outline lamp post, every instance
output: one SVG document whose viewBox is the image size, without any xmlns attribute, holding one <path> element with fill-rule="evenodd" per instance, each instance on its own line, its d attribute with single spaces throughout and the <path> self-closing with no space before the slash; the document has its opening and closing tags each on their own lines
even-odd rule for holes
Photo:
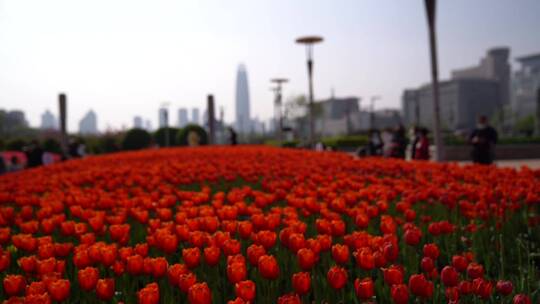
<svg viewBox="0 0 540 304">
<path fill-rule="evenodd" d="M 441 136 L 440 123 L 439 91 L 438 75 L 437 46 L 435 22 L 436 18 L 436 0 L 425 0 L 425 5 L 428 24 L 431 60 L 432 91 L 433 99 L 433 104 L 434 138 L 436 150 L 435 151 L 435 161 L 443 161 L 444 157 L 443 144 Z"/>
<path fill-rule="evenodd" d="M 296 43 L 306 45 L 307 65 L 308 74 L 309 92 L 309 142 L 310 146 L 313 146 L 315 139 L 315 127 L 314 108 L 313 85 L 313 44 L 319 43 L 323 41 L 323 38 L 319 36 L 304 36 L 296 39 Z"/>
<path fill-rule="evenodd" d="M 274 103 L 275 109 L 275 116 L 276 122 L 278 125 L 278 130 L 277 135 L 279 143 L 281 144 L 283 140 L 283 130 L 282 105 L 282 86 L 283 84 L 288 82 L 288 79 L 284 78 L 275 78 L 270 80 L 271 82 L 276 84 L 276 87 L 273 89 L 275 93 L 275 99 Z"/>
<path fill-rule="evenodd" d="M 370 100 L 370 129 L 374 129 L 375 127 L 375 122 L 374 105 L 375 101 L 380 99 L 380 96 L 372 96 Z"/>
</svg>

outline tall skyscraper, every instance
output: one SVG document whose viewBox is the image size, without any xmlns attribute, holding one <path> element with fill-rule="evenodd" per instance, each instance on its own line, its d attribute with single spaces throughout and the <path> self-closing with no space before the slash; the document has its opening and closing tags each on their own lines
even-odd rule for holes
<svg viewBox="0 0 540 304">
<path fill-rule="evenodd" d="M 182 128 L 183 127 L 187 125 L 189 121 L 188 120 L 188 110 L 185 108 L 180 108 L 178 112 L 178 127 Z"/>
<path fill-rule="evenodd" d="M 166 108 L 161 108 L 159 109 L 158 118 L 158 124 L 159 128 L 162 128 L 168 126 L 168 112 Z"/>
<path fill-rule="evenodd" d="M 242 63 L 238 68 L 237 72 L 236 87 L 236 127 L 239 133 L 246 133 L 250 132 L 251 128 L 250 111 L 250 101 L 249 94 L 248 81 L 246 68 Z"/>
<path fill-rule="evenodd" d="M 133 120 L 133 127 L 135 128 L 142 129 L 144 128 L 143 123 L 143 119 L 139 116 L 135 116 Z"/>
<path fill-rule="evenodd" d="M 200 124 L 199 111 L 199 109 L 197 108 L 193 108 L 192 111 L 192 123 L 196 124 Z"/>
<path fill-rule="evenodd" d="M 91 110 L 86 113 L 86 114 L 81 120 L 79 124 L 79 133 L 82 134 L 96 134 L 98 133 L 97 126 L 97 117 L 96 113 L 92 110 Z"/>
<path fill-rule="evenodd" d="M 56 130 L 58 127 L 57 121 L 54 115 L 48 110 L 46 110 L 41 116 L 41 129 L 46 130 Z"/>
</svg>

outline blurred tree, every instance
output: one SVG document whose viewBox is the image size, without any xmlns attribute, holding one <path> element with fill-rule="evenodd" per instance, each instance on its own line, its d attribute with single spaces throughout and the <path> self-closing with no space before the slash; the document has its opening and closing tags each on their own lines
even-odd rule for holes
<svg viewBox="0 0 540 304">
<path fill-rule="evenodd" d="M 208 137 L 207 133 L 200 125 L 190 124 L 181 129 L 178 133 L 177 137 L 177 141 L 179 145 L 184 146 L 193 146 L 204 145 L 208 144 Z"/>
<path fill-rule="evenodd" d="M 534 131 L 535 123 L 535 118 L 532 114 L 522 118 L 516 122 L 515 129 L 520 133 L 525 135 L 529 137 L 533 135 Z"/>
<path fill-rule="evenodd" d="M 125 135 L 122 142 L 122 150 L 137 150 L 149 147 L 152 139 L 150 134 L 146 130 L 134 128 L 129 130 Z"/>
<path fill-rule="evenodd" d="M 24 140 L 19 138 L 17 138 L 9 141 L 6 146 L 6 150 L 13 151 L 22 151 L 24 147 L 28 143 Z"/>
<path fill-rule="evenodd" d="M 62 152 L 60 142 L 53 138 L 48 138 L 44 140 L 42 144 L 44 151 L 48 152 L 61 154 Z"/>
<path fill-rule="evenodd" d="M 171 146 L 177 146 L 178 144 L 178 134 L 180 129 L 172 127 L 163 127 L 161 128 L 160 128 L 154 132 L 153 137 L 155 141 L 160 147 L 164 147 L 167 146 L 166 139 L 166 135 L 168 130 L 168 139 L 169 137 L 168 145 Z"/>
</svg>

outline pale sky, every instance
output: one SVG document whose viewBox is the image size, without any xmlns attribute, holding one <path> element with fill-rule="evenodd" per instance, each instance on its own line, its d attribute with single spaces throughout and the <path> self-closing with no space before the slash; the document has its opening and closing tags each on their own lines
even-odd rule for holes
<svg viewBox="0 0 540 304">
<path fill-rule="evenodd" d="M 172 123 L 177 123 L 177 108 L 205 107 L 207 94 L 213 93 L 218 107 L 224 106 L 226 120 L 232 122 L 234 115 L 234 95 L 237 64 L 244 63 L 247 67 L 253 117 L 268 119 L 273 113 L 273 100 L 269 79 L 275 77 L 287 77 L 291 82 L 285 86 L 284 95 L 306 94 L 307 90 L 305 50 L 293 41 L 299 36 L 309 34 L 322 35 L 326 40 L 315 48 L 315 98 L 327 98 L 333 88 L 336 96 L 360 96 L 366 100 L 373 95 L 381 95 L 376 108 L 399 107 L 403 89 L 420 85 L 430 80 L 428 40 L 423 0 L 114 0 L 0 0 L 0 109 L 22 109 L 33 127 L 40 123 L 40 116 L 47 108 L 57 115 L 57 94 L 64 91 L 68 96 L 68 127 L 71 132 L 78 131 L 78 122 L 89 109 L 96 111 L 100 130 L 132 126 L 133 116 L 138 115 L 151 120 L 156 127 L 159 105 L 165 101 L 170 102 Z M 512 65 L 516 69 L 515 56 L 540 52 L 540 0 L 443 0 L 438 3 L 439 62 L 442 79 L 449 77 L 450 70 L 476 64 L 489 48 L 497 46 L 511 46 Z"/>
</svg>

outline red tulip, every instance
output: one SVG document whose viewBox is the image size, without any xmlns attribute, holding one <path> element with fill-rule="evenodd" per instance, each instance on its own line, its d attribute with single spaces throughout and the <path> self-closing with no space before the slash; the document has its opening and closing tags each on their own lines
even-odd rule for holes
<svg viewBox="0 0 540 304">
<path fill-rule="evenodd" d="M 462 281 L 458 283 L 458 288 L 460 292 L 460 294 L 465 295 L 467 295 L 473 292 L 473 287 L 471 282 L 467 281 Z"/>
<path fill-rule="evenodd" d="M 26 293 L 27 297 L 29 295 L 39 295 L 47 292 L 47 288 L 46 284 L 42 281 L 35 281 L 31 283 L 26 287 L 25 295 Z"/>
<path fill-rule="evenodd" d="M 127 258 L 126 267 L 127 272 L 132 275 L 138 275 L 143 273 L 143 266 L 144 260 L 142 256 L 137 254 Z"/>
<path fill-rule="evenodd" d="M 311 277 L 309 273 L 307 272 L 301 272 L 293 274 L 292 278 L 292 282 L 293 288 L 297 294 L 301 295 L 305 294 L 310 291 L 311 283 Z"/>
<path fill-rule="evenodd" d="M 387 268 L 383 268 L 383 274 L 384 280 L 388 285 L 393 286 L 391 285 L 401 284 L 403 281 L 403 270 L 399 267 L 395 265 L 391 265 L 391 266 Z"/>
<path fill-rule="evenodd" d="M 433 243 L 428 244 L 424 245 L 423 249 L 423 253 L 425 257 L 429 257 L 433 259 L 434 260 L 436 260 L 440 254 L 440 253 L 439 249 L 437 245 Z"/>
<path fill-rule="evenodd" d="M 24 290 L 26 286 L 26 282 L 25 278 L 21 275 L 13 275 L 9 274 L 4 278 L 3 283 L 3 287 L 5 292 L 8 296 L 12 296 L 20 294 Z"/>
<path fill-rule="evenodd" d="M 523 294 L 516 294 L 513 298 L 513 304 L 532 304 L 531 299 L 527 296 Z"/>
<path fill-rule="evenodd" d="M 425 298 L 431 298 L 433 291 L 434 286 L 433 283 L 427 280 L 424 275 L 420 274 L 414 274 L 410 276 L 409 281 L 409 287 L 412 293 L 417 296 Z"/>
<path fill-rule="evenodd" d="M 303 248 L 297 251 L 297 258 L 299 265 L 301 269 L 306 271 L 311 269 L 313 267 L 317 260 L 316 253 L 315 255 L 314 251 L 308 248 Z"/>
<path fill-rule="evenodd" d="M 199 248 L 195 247 L 191 248 L 187 248 L 182 250 L 182 258 L 185 264 L 188 268 L 194 268 L 198 266 L 200 262 L 200 252 Z"/>
<path fill-rule="evenodd" d="M 482 278 L 477 278 L 473 280 L 473 289 L 475 294 L 479 296 L 483 299 L 487 299 L 491 296 L 493 287 L 493 284 L 489 281 L 485 280 Z"/>
<path fill-rule="evenodd" d="M 468 276 L 472 279 L 479 278 L 483 277 L 484 273 L 484 270 L 482 265 L 475 263 L 470 263 L 467 268 L 467 272 Z"/>
<path fill-rule="evenodd" d="M 151 259 L 152 273 L 151 271 L 152 275 L 156 278 L 164 277 L 167 273 L 168 267 L 168 261 L 163 257 L 159 257 Z"/>
<path fill-rule="evenodd" d="M 412 246 L 415 246 L 419 244 L 422 236 L 422 233 L 420 229 L 414 228 L 416 229 L 407 229 L 404 234 L 405 243 Z"/>
<path fill-rule="evenodd" d="M 247 256 L 249 261 L 251 265 L 256 266 L 260 257 L 266 254 L 266 251 L 263 246 L 254 244 L 251 244 L 247 249 Z"/>
<path fill-rule="evenodd" d="M 232 283 L 236 283 L 243 280 L 247 277 L 247 268 L 245 263 L 243 262 L 234 262 L 227 265 L 227 276 L 230 282 Z"/>
<path fill-rule="evenodd" d="M 423 257 L 421 261 L 421 268 L 423 272 L 428 273 L 435 269 L 435 263 L 433 259 L 429 257 Z"/>
<path fill-rule="evenodd" d="M 84 291 L 90 291 L 94 289 L 96 285 L 99 278 L 99 272 L 97 268 L 91 267 L 86 267 L 86 268 L 79 270 L 77 274 L 79 285 Z"/>
<path fill-rule="evenodd" d="M 441 280 L 443 284 L 447 287 L 452 287 L 457 286 L 459 278 L 459 275 L 455 268 L 451 266 L 446 266 L 442 269 L 441 274 Z"/>
<path fill-rule="evenodd" d="M 365 300 L 369 299 L 373 297 L 375 293 L 373 280 L 370 278 L 365 278 L 361 280 L 357 278 L 354 283 L 355 293 L 356 291 L 356 296 L 361 300 Z"/>
<path fill-rule="evenodd" d="M 509 281 L 498 280 L 496 284 L 496 288 L 497 292 L 504 296 L 510 295 L 512 293 L 513 289 L 513 284 Z"/>
<path fill-rule="evenodd" d="M 332 246 L 332 251 L 331 249 L 333 259 L 339 264 L 345 264 L 348 262 L 349 258 L 349 249 L 347 245 L 338 244 L 334 244 L 336 245 Z"/>
<path fill-rule="evenodd" d="M 210 266 L 214 266 L 218 264 L 221 252 L 220 248 L 215 246 L 211 246 L 204 249 L 204 258 L 206 263 Z"/>
<path fill-rule="evenodd" d="M 174 264 L 169 266 L 167 273 L 168 278 L 171 285 L 176 286 L 178 285 L 179 276 L 182 274 L 185 274 L 189 272 L 188 268 L 183 264 Z"/>
<path fill-rule="evenodd" d="M 47 288 L 49 294 L 54 301 L 61 302 L 67 299 L 70 293 L 70 283 L 68 280 L 64 279 L 59 279 L 48 283 Z"/>
<path fill-rule="evenodd" d="M 211 297 L 211 292 L 209 288 L 206 283 L 196 283 L 189 288 L 188 295 L 188 300 L 190 304 L 209 304 L 212 302 Z"/>
<path fill-rule="evenodd" d="M 337 266 L 332 266 L 334 267 L 330 268 L 327 274 L 327 279 L 329 283 L 332 288 L 337 290 L 342 288 L 346 285 L 348 277 L 347 272 L 346 270 L 342 268 Z"/>
<path fill-rule="evenodd" d="M 459 299 L 459 288 L 457 287 L 447 287 L 445 291 L 445 295 L 449 302 L 452 301 L 457 302 Z"/>
<path fill-rule="evenodd" d="M 280 272 L 278 264 L 274 256 L 269 255 L 264 255 L 259 258 L 258 263 L 258 268 L 261 275 L 264 278 L 272 280 L 277 278 L 278 277 Z"/>
<path fill-rule="evenodd" d="M 278 298 L 278 300 L 277 304 L 301 304 L 302 302 L 300 298 L 297 294 L 287 294 Z"/>
<path fill-rule="evenodd" d="M 158 304 L 160 299 L 160 297 L 159 286 L 155 283 L 152 283 L 148 284 L 143 288 L 138 291 L 137 294 L 138 303 L 141 304 Z"/>
<path fill-rule="evenodd" d="M 96 294 L 99 299 L 104 301 L 108 301 L 111 300 L 114 295 L 115 289 L 115 280 L 111 278 L 106 278 L 108 279 L 99 279 L 96 286 Z"/>
<path fill-rule="evenodd" d="M 466 270 L 469 263 L 467 259 L 463 256 L 459 255 L 454 255 L 452 258 L 452 266 L 456 268 L 459 272 L 463 272 Z"/>
<path fill-rule="evenodd" d="M 354 254 L 356 261 L 357 265 L 364 270 L 368 271 L 373 269 L 375 266 L 375 261 L 373 255 L 369 249 L 365 248 L 364 248 L 357 251 L 355 251 Z"/>
<path fill-rule="evenodd" d="M 178 279 L 178 283 L 179 287 L 182 292 L 187 293 L 190 287 L 196 283 L 197 279 L 195 274 L 190 272 L 189 273 L 181 274 Z"/>
<path fill-rule="evenodd" d="M 250 301 L 254 300 L 256 293 L 256 287 L 254 282 L 250 280 L 244 280 L 246 281 L 241 281 L 235 284 L 235 292 L 236 296 L 241 298 L 245 301 Z"/>
<path fill-rule="evenodd" d="M 408 303 L 409 297 L 409 292 L 407 286 L 403 284 L 396 284 L 391 286 L 391 295 L 392 299 L 395 304 L 404 304 Z"/>
</svg>

